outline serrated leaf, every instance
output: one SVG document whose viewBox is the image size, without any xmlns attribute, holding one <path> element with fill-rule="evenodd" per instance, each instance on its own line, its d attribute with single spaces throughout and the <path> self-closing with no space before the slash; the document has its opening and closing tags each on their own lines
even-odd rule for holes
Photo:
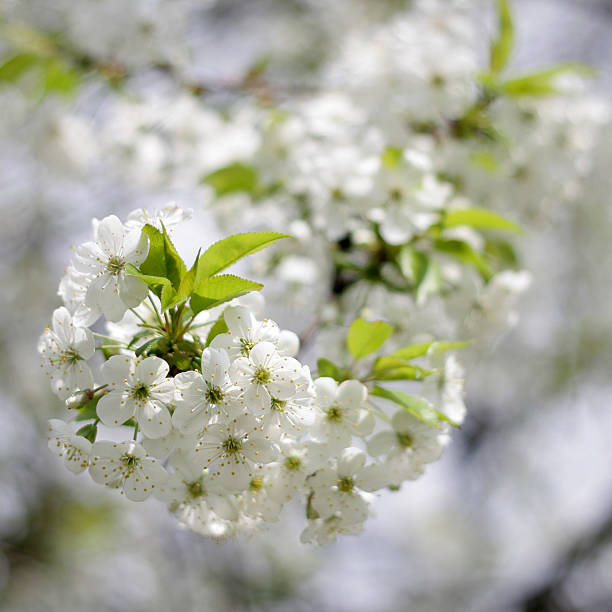
<svg viewBox="0 0 612 612">
<path fill-rule="evenodd" d="M 197 273 L 200 261 L 200 249 L 196 257 L 193 265 L 187 273 L 182 278 L 177 292 L 177 296 L 182 299 L 187 299 L 193 292 L 197 277 Z"/>
<path fill-rule="evenodd" d="M 140 273 L 146 276 L 164 278 L 169 280 L 175 292 L 180 286 L 181 281 L 186 272 L 186 266 L 178 254 L 165 229 L 161 232 L 151 225 L 148 224 L 144 226 L 143 231 L 149 238 L 149 252 L 147 258 L 140 267 Z"/>
<path fill-rule="evenodd" d="M 393 329 L 390 325 L 383 321 L 378 321 L 370 322 L 361 318 L 354 321 L 349 329 L 347 337 L 347 347 L 355 359 L 360 359 L 380 349 L 392 333 Z"/>
<path fill-rule="evenodd" d="M 237 162 L 203 177 L 200 182 L 206 183 L 215 189 L 216 194 L 220 197 L 232 193 L 238 192 L 255 193 L 258 187 L 258 175 L 256 170 L 252 167 Z"/>
<path fill-rule="evenodd" d="M 388 381 L 395 380 L 422 380 L 432 373 L 420 367 L 414 365 L 403 359 L 392 356 L 385 356 L 377 359 L 372 370 L 371 378 L 377 380 L 384 380 Z"/>
<path fill-rule="evenodd" d="M 444 218 L 444 228 L 450 228 L 460 226 L 468 226 L 479 229 L 501 230 L 521 233 L 521 228 L 513 222 L 498 214 L 488 210 L 480 208 L 467 208 L 448 211 Z"/>
<path fill-rule="evenodd" d="M 196 284 L 206 277 L 210 277 L 225 269 L 239 260 L 265 248 L 277 240 L 291 236 L 276 232 L 253 232 L 232 235 L 211 245 L 200 258 L 197 273 Z"/>
<path fill-rule="evenodd" d="M 206 339 L 205 346 L 208 347 L 211 343 L 214 338 L 219 335 L 228 332 L 229 330 L 225 321 L 223 317 L 220 317 L 214 324 L 209 331 Z"/>
<path fill-rule="evenodd" d="M 432 404 L 423 398 L 399 391 L 376 386 L 371 390 L 370 394 L 391 401 L 419 420 L 431 426 L 439 429 L 444 422 L 449 422 L 448 418 L 434 408 Z"/>
<path fill-rule="evenodd" d="M 263 286 L 262 284 L 233 275 L 225 274 L 202 279 L 197 285 L 191 298 L 190 303 L 193 313 L 197 314 L 203 310 L 209 309 L 253 291 L 259 291 Z"/>
<path fill-rule="evenodd" d="M 441 252 L 453 257 L 462 263 L 472 266 L 477 269 L 486 282 L 492 277 L 492 271 L 484 256 L 476 251 L 468 243 L 458 240 L 440 240 L 434 241 L 434 246 L 437 251 Z"/>
<path fill-rule="evenodd" d="M 513 49 L 514 41 L 514 29 L 512 17 L 507 0 L 498 0 L 497 4 L 498 14 L 498 25 L 499 29 L 497 38 L 493 43 L 490 50 L 490 69 L 492 73 L 497 74 L 501 72 L 507 65 Z"/>
<path fill-rule="evenodd" d="M 317 375 L 320 377 L 329 377 L 341 382 L 342 376 L 340 370 L 334 363 L 327 359 L 323 358 L 319 358 L 317 362 Z"/>
</svg>

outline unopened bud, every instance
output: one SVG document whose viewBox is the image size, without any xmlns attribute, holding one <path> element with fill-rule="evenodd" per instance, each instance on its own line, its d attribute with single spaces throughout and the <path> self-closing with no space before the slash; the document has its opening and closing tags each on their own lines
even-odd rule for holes
<svg viewBox="0 0 612 612">
<path fill-rule="evenodd" d="M 68 409 L 74 410 L 78 410 L 84 406 L 93 399 L 94 395 L 93 391 L 90 389 L 78 392 L 73 394 L 65 400 L 65 404 Z"/>
</svg>

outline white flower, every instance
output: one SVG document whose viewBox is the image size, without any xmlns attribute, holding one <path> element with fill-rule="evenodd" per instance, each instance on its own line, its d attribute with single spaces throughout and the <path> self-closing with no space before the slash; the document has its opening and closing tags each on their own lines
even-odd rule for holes
<svg viewBox="0 0 612 612">
<path fill-rule="evenodd" d="M 424 464 L 433 462 L 439 459 L 445 447 L 450 440 L 448 433 L 441 431 L 418 420 L 408 413 L 400 410 L 394 414 L 391 421 L 392 431 L 383 431 L 376 434 L 369 440 L 367 447 L 368 453 L 375 457 L 384 455 L 387 463 L 386 468 L 388 472 L 388 483 L 398 485 L 403 480 L 416 478 L 422 473 Z"/>
<path fill-rule="evenodd" d="M 294 397 L 309 381 L 304 377 L 301 364 L 293 358 L 281 356 L 276 349 L 275 345 L 269 342 L 260 342 L 251 349 L 248 356 L 238 358 L 232 365 L 231 374 L 236 384 L 242 389 L 248 410 L 253 413 L 258 414 L 270 409 L 274 402 L 280 402 L 277 407 L 282 407 L 282 403 Z"/>
<path fill-rule="evenodd" d="M 149 456 L 141 445 L 131 441 L 127 441 L 115 443 L 108 441 L 98 441 L 93 444 L 91 465 L 89 469 L 90 474 L 95 482 L 114 488 L 122 488 L 126 496 L 133 501 L 142 501 L 149 497 L 154 491 L 162 486 L 169 476 L 162 466 Z"/>
<path fill-rule="evenodd" d="M 309 520 L 307 526 L 302 533 L 299 540 L 304 544 L 315 544 L 321 546 L 329 544 L 335 541 L 340 534 L 356 535 L 362 532 L 364 528 L 364 523 L 360 522 L 352 524 L 345 524 L 339 515 L 333 515 L 324 519 L 320 518 Z"/>
<path fill-rule="evenodd" d="M 282 434 L 294 436 L 306 431 L 312 426 L 320 412 L 313 403 L 314 389 L 308 366 L 301 366 L 301 371 L 295 379 L 296 391 L 286 399 L 281 399 L 272 396 L 269 409 L 265 408 L 258 416 L 264 429 L 273 435 Z"/>
<path fill-rule="evenodd" d="M 170 509 L 178 515 L 181 521 L 192 527 L 196 527 L 195 523 L 201 523 L 196 526 L 202 529 L 203 525 L 218 518 L 231 521 L 236 520 L 239 515 L 238 509 L 232 497 L 228 496 L 218 480 L 206 469 L 201 469 L 193 465 L 185 454 L 178 452 L 171 457 L 169 464 L 175 470 L 155 493 L 156 497 L 170 505 Z"/>
<path fill-rule="evenodd" d="M 76 326 L 70 313 L 64 306 L 54 310 L 52 321 L 52 329 L 47 328 L 41 337 L 38 344 L 38 350 L 42 358 L 42 367 L 50 378 L 53 390 L 61 399 L 65 399 L 75 391 L 92 388 L 93 382 L 93 377 L 86 360 L 91 358 L 95 351 L 95 345 L 92 333 L 88 329 Z"/>
<path fill-rule="evenodd" d="M 328 448 L 324 444 L 311 441 L 301 444 L 285 440 L 280 442 L 281 454 L 278 462 L 272 463 L 267 467 L 276 474 L 269 487 L 269 494 L 283 504 L 305 490 L 305 482 L 307 477 L 312 474 L 326 462 L 329 456 Z"/>
<path fill-rule="evenodd" d="M 201 373 L 190 371 L 179 373 L 174 379 L 176 390 L 176 404 L 172 419 L 174 426 L 184 433 L 194 433 L 201 430 L 217 415 L 222 411 L 229 414 L 233 414 L 243 406 L 240 400 L 240 390 L 231 380 L 229 376 L 230 361 L 225 351 L 208 347 L 203 350 L 201 362 Z"/>
<path fill-rule="evenodd" d="M 276 323 L 267 320 L 258 321 L 249 309 L 241 306 L 229 307 L 224 310 L 224 318 L 229 331 L 216 336 L 211 343 L 211 348 L 218 348 L 226 350 L 231 361 L 241 356 L 248 356 L 252 348 L 260 342 L 269 342 L 276 343 L 280 336 L 280 331 Z"/>
<path fill-rule="evenodd" d="M 88 282 L 85 300 L 85 304 L 94 310 L 100 310 L 110 321 L 117 321 L 121 319 L 128 308 L 135 307 L 146 297 L 148 290 L 147 285 L 141 280 L 125 273 L 126 263 L 138 266 L 146 259 L 148 251 L 148 237 L 139 230 L 127 230 L 115 215 L 106 217 L 95 225 L 95 240 L 81 245 L 77 248 L 74 263 L 76 270 L 87 277 Z"/>
<path fill-rule="evenodd" d="M 316 403 L 322 411 L 322 415 L 312 430 L 312 435 L 318 440 L 327 442 L 332 450 L 337 451 L 350 445 L 353 436 L 360 436 L 367 435 L 372 429 L 374 425 L 374 419 L 364 408 L 364 403 L 367 398 L 367 388 L 357 380 L 344 381 L 339 385 L 333 378 L 321 377 L 314 381 L 316 396 Z"/>
<path fill-rule="evenodd" d="M 362 492 L 379 489 L 382 483 L 380 467 L 376 465 L 365 467 L 366 457 L 364 452 L 355 448 L 345 448 L 339 458 L 336 468 L 324 467 L 316 472 L 312 477 L 307 480 L 314 494 L 311 500 L 312 507 L 323 519 L 333 516 L 338 516 L 342 519 L 342 523 L 350 525 L 363 522 L 369 514 L 369 506 L 370 498 Z"/>
<path fill-rule="evenodd" d="M 108 393 L 99 400 L 97 407 L 97 413 L 103 423 L 108 426 L 118 426 L 134 416 L 140 428 L 146 437 L 157 438 L 167 435 L 171 429 L 171 419 L 168 407 L 173 400 L 175 390 L 173 381 L 166 378 L 169 370 L 168 364 L 158 357 L 151 356 L 141 360 L 121 355 L 114 355 L 102 367 L 102 376 L 109 389 Z"/>
<path fill-rule="evenodd" d="M 182 209 L 175 203 L 171 203 L 154 213 L 150 213 L 146 208 L 137 209 L 129 213 L 125 226 L 129 230 L 141 230 L 147 224 L 154 226 L 161 231 L 163 226 L 166 230 L 170 230 L 185 221 L 188 221 L 193 216 L 193 209 Z"/>
<path fill-rule="evenodd" d="M 71 471 L 76 474 L 80 473 L 89 467 L 92 448 L 92 443 L 82 436 L 75 434 L 73 426 L 58 419 L 49 419 L 48 440 L 48 445 L 50 450 L 59 456 L 64 458 L 65 465 Z"/>
<path fill-rule="evenodd" d="M 270 464 L 252 478 L 247 489 L 241 494 L 239 502 L 242 512 L 248 517 L 256 519 L 261 519 L 268 522 L 278 521 L 283 504 L 276 496 L 272 493 L 276 476 L 276 472 L 269 468 L 274 464 Z"/>
<path fill-rule="evenodd" d="M 220 481 L 225 489 L 229 492 L 239 492 L 245 490 L 254 476 L 258 474 L 264 464 L 274 461 L 277 455 L 277 448 L 257 426 L 253 418 L 248 415 L 242 415 L 236 418 L 227 418 L 204 428 L 199 441 L 192 456 L 195 465 L 203 468 L 208 467 Z"/>
</svg>

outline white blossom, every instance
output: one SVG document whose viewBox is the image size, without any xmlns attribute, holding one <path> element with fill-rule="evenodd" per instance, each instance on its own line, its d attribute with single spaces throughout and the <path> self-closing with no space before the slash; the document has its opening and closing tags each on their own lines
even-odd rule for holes
<svg viewBox="0 0 612 612">
<path fill-rule="evenodd" d="M 129 500 L 136 501 L 143 501 L 163 485 L 169 476 L 162 466 L 149 456 L 140 444 L 132 441 L 126 441 L 117 443 L 103 440 L 94 443 L 92 449 L 92 457 L 89 472 L 95 482 L 114 488 L 121 488 Z"/>
<path fill-rule="evenodd" d="M 126 273 L 125 266 L 131 264 L 137 267 L 145 260 L 148 252 L 148 237 L 138 229 L 128 230 L 115 215 L 111 215 L 94 224 L 94 241 L 84 243 L 77 248 L 73 264 L 75 268 L 83 277 L 86 289 L 85 304 L 93 310 L 100 311 L 111 321 L 117 321 L 121 319 L 128 308 L 136 307 L 147 295 L 147 287 L 143 281 Z"/>
<path fill-rule="evenodd" d="M 66 466 L 70 471 L 76 474 L 83 472 L 89 467 L 92 451 L 92 444 L 83 436 L 75 434 L 73 426 L 58 419 L 52 419 L 49 421 L 48 438 L 49 449 L 55 454 L 63 458 Z"/>
<path fill-rule="evenodd" d="M 167 363 L 158 357 L 152 356 L 141 359 L 120 355 L 115 355 L 105 362 L 102 368 L 103 381 L 108 385 L 108 392 L 98 401 L 97 412 L 103 424 L 110 426 L 119 426 L 134 416 L 140 429 L 147 437 L 158 438 L 167 435 L 171 428 L 170 404 L 174 399 L 175 388 L 172 380 L 167 378 L 169 367 Z"/>
<path fill-rule="evenodd" d="M 51 384 L 54 391 L 61 399 L 65 399 L 75 391 L 88 389 L 93 386 L 93 376 L 87 360 L 91 358 L 96 350 L 93 336 L 89 329 L 77 326 L 68 310 L 63 306 L 54 311 L 52 319 L 52 329 L 47 328 L 38 343 L 38 350 L 41 355 L 43 368 L 51 380 Z"/>
</svg>

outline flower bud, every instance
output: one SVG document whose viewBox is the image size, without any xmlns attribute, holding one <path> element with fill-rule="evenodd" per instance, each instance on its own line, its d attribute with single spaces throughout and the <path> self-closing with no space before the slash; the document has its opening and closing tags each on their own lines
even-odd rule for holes
<svg viewBox="0 0 612 612">
<path fill-rule="evenodd" d="M 81 408 L 87 404 L 93 397 L 93 391 L 89 389 L 77 392 L 68 397 L 65 401 L 66 408 L 73 410 L 77 410 Z"/>
</svg>

